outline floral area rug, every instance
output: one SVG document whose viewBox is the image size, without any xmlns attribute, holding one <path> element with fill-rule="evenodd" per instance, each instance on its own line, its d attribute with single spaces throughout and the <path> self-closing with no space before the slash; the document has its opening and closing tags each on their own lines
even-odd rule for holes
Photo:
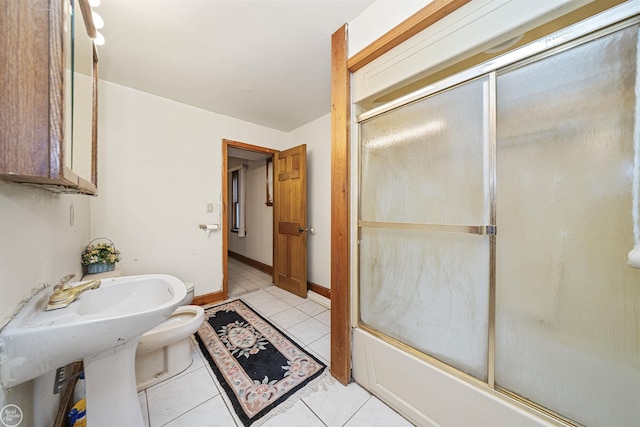
<svg viewBox="0 0 640 427">
<path fill-rule="evenodd" d="M 305 351 L 268 321 L 255 312 L 240 299 L 205 309 L 205 321 L 198 331 L 196 336 L 203 353 L 208 360 L 236 413 L 245 426 L 250 426 L 259 420 L 263 421 L 277 412 L 276 407 L 286 402 L 290 406 L 302 389 L 321 376 L 326 366 L 315 357 Z"/>
</svg>

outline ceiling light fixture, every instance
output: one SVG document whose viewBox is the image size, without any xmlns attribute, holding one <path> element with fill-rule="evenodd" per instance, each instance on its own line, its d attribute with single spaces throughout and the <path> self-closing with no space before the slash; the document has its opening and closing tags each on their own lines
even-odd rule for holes
<svg viewBox="0 0 640 427">
<path fill-rule="evenodd" d="M 103 35 L 98 31 L 96 31 L 96 36 L 93 40 L 95 45 L 99 46 L 104 44 L 105 43 L 105 39 Z"/>
<path fill-rule="evenodd" d="M 94 24 L 94 27 L 95 25 L 96 29 L 100 29 L 104 27 L 104 22 L 103 18 L 97 13 L 98 12 L 92 11 L 92 16 Z"/>
</svg>

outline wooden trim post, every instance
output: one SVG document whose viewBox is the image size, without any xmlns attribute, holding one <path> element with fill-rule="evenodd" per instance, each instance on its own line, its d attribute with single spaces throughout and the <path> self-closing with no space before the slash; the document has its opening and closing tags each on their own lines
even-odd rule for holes
<svg viewBox="0 0 640 427">
<path fill-rule="evenodd" d="M 351 350 L 350 303 L 350 214 L 349 210 L 350 200 L 349 164 L 350 160 L 350 73 L 347 67 L 347 26 L 345 25 L 332 34 L 332 91 L 331 95 L 332 147 L 331 216 L 331 337 L 331 374 L 344 385 L 348 384 L 351 377 Z"/>
</svg>

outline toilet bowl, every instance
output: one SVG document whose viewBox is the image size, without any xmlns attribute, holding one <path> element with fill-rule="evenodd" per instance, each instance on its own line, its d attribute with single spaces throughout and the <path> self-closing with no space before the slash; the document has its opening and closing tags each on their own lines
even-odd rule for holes
<svg viewBox="0 0 640 427">
<path fill-rule="evenodd" d="M 136 352 L 135 368 L 138 391 L 142 390 L 180 373 L 189 367 L 192 361 L 190 336 L 198 330 L 204 320 L 204 311 L 202 307 L 193 305 L 182 305 L 166 321 L 144 334 L 141 339 Z M 193 298 L 193 283 L 184 283 L 187 288 L 187 296 L 182 304 L 190 304 Z"/>
</svg>

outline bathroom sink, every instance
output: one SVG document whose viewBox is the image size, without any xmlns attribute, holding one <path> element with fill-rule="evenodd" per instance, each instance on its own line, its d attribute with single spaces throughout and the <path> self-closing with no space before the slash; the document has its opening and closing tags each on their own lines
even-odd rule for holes
<svg viewBox="0 0 640 427">
<path fill-rule="evenodd" d="M 12 387 L 78 360 L 84 360 L 87 398 L 87 414 L 93 413 L 93 422 L 99 425 L 101 395 L 110 400 L 110 410 L 114 409 L 114 397 L 120 394 L 130 400 L 132 387 L 135 407 L 139 410 L 135 382 L 134 361 L 136 347 L 142 335 L 166 320 L 182 302 L 186 295 L 186 290 L 182 281 L 170 275 L 151 274 L 102 279 L 100 287 L 83 293 L 67 307 L 51 311 L 45 311 L 52 289 L 47 287 L 31 298 L 12 320 L 0 332 L 0 380 L 4 388 Z M 133 403 L 128 401 L 123 403 L 128 408 Z M 127 408 L 118 408 L 126 413 Z M 69 283 L 74 287 L 80 283 Z"/>
</svg>

